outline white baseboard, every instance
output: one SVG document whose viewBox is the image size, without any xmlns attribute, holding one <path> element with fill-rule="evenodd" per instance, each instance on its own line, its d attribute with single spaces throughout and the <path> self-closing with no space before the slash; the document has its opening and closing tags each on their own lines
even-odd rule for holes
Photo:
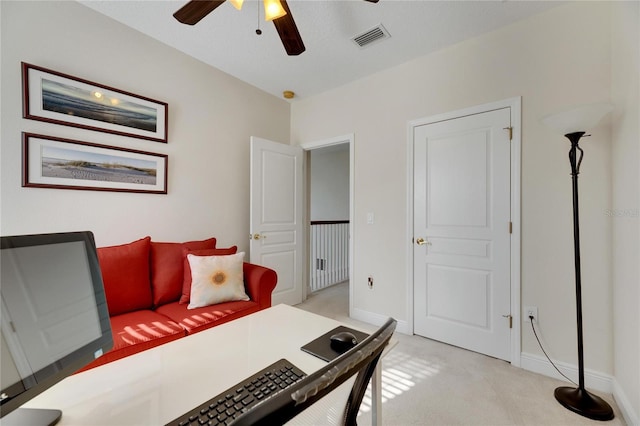
<svg viewBox="0 0 640 426">
<path fill-rule="evenodd" d="M 615 378 L 609 375 L 591 370 L 585 369 L 585 387 L 591 389 L 612 395 L 627 424 L 631 426 L 640 426 L 640 418 L 621 387 Z M 545 357 L 526 353 L 521 353 L 521 368 L 550 377 L 565 381 L 567 380 L 559 374 Z M 578 370 L 577 366 L 557 361 L 553 361 L 562 372 L 576 382 L 578 381 Z"/>
<path fill-rule="evenodd" d="M 561 380 L 566 381 L 553 367 L 549 361 L 543 356 L 526 353 L 521 353 L 521 363 L 520 367 L 526 370 L 538 373 L 543 375 Z M 612 382 L 613 378 L 609 375 L 596 371 L 585 369 L 585 387 L 609 394 L 613 394 L 613 386 Z M 553 361 L 559 370 L 577 383 L 578 381 L 578 366 L 558 361 Z"/>
<path fill-rule="evenodd" d="M 353 308 L 350 315 L 353 319 L 371 324 L 378 326 L 382 326 L 386 321 L 388 317 L 379 314 L 366 311 L 357 308 Z M 403 320 L 397 320 L 396 331 L 405 334 L 411 334 L 409 327 L 407 322 Z"/>
<path fill-rule="evenodd" d="M 613 395 L 618 407 L 622 413 L 625 421 L 629 426 L 636 425 L 636 426 L 640 425 L 640 419 L 639 414 L 635 412 L 633 407 L 622 388 L 620 386 L 615 377 L 612 380 L 613 391 Z"/>
</svg>

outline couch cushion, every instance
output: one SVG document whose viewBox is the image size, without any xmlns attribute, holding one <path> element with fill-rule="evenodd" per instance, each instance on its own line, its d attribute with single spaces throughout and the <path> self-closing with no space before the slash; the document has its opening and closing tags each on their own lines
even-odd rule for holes
<svg viewBox="0 0 640 426">
<path fill-rule="evenodd" d="M 225 323 L 260 310 L 259 304 L 253 301 L 234 301 L 188 310 L 186 304 L 181 304 L 177 302 L 164 305 L 158 308 L 157 312 L 170 318 L 179 324 L 190 334 L 221 324 Z"/>
<path fill-rule="evenodd" d="M 109 312 L 110 316 L 117 315 L 142 309 L 150 309 L 152 305 L 152 296 L 149 275 L 149 265 L 150 237 L 146 237 L 128 244 L 98 248 L 97 253 L 101 269 Z"/>
<path fill-rule="evenodd" d="M 187 255 L 192 277 L 189 308 L 192 309 L 231 301 L 250 300 L 245 291 L 243 276 L 243 262 L 245 253 L 241 252 L 233 255 L 215 256 L 199 256 L 192 254 Z"/>
<path fill-rule="evenodd" d="M 199 250 L 195 250 L 187 248 L 183 249 L 183 276 L 182 293 L 180 299 L 180 303 L 189 303 L 190 301 L 192 278 L 190 265 L 187 259 L 187 254 L 192 254 L 198 256 L 220 256 L 237 254 L 237 246 L 233 246 L 228 248 L 218 248 Z"/>
<path fill-rule="evenodd" d="M 114 344 L 111 350 L 85 367 L 81 371 L 96 367 L 145 350 L 177 339 L 186 335 L 185 329 L 165 316 L 149 310 L 138 311 L 110 317 Z"/>
<path fill-rule="evenodd" d="M 216 238 L 199 241 L 191 241 L 182 243 L 168 242 L 151 242 L 151 284 L 153 292 L 153 305 L 157 307 L 163 304 L 176 301 L 181 297 L 183 284 L 183 276 L 184 250 L 188 249 L 192 250 L 209 249 L 215 248 L 216 242 Z"/>
</svg>

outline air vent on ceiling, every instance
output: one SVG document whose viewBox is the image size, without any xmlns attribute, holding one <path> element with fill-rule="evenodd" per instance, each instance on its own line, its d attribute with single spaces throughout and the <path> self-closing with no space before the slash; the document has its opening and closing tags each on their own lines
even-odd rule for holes
<svg viewBox="0 0 640 426">
<path fill-rule="evenodd" d="M 380 24 L 375 27 L 368 30 L 363 33 L 356 36 L 351 39 L 360 47 L 363 48 L 377 42 L 381 41 L 390 37 L 390 35 L 381 23 Z"/>
</svg>

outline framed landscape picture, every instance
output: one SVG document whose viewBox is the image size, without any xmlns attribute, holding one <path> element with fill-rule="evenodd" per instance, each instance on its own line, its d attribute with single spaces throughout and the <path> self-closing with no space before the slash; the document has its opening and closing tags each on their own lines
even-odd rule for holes
<svg viewBox="0 0 640 426">
<path fill-rule="evenodd" d="M 167 143 L 168 104 L 86 80 L 22 62 L 23 95 L 23 117 L 36 120 L 150 140 Z"/>
<path fill-rule="evenodd" d="M 79 141 L 29 133 L 23 133 L 23 187 L 30 187 L 108 191 L 167 194 L 168 155 L 114 147 Z"/>
</svg>

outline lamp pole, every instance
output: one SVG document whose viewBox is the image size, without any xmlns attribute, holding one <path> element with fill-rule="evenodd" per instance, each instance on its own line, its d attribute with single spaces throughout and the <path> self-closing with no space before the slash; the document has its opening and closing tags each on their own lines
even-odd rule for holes
<svg viewBox="0 0 640 426">
<path fill-rule="evenodd" d="M 596 420 L 610 420 L 614 418 L 613 410 L 608 403 L 601 398 L 588 392 L 585 387 L 584 380 L 584 362 L 583 345 L 581 277 L 580 254 L 579 225 L 578 182 L 578 175 L 583 156 L 583 151 L 579 146 L 579 141 L 586 133 L 581 131 L 565 134 L 571 143 L 569 158 L 571 166 L 573 205 L 574 249 L 574 260 L 575 272 L 577 332 L 579 381 L 578 388 L 568 387 L 559 387 L 555 389 L 554 395 L 558 402 L 568 409 L 588 418 Z"/>
</svg>

